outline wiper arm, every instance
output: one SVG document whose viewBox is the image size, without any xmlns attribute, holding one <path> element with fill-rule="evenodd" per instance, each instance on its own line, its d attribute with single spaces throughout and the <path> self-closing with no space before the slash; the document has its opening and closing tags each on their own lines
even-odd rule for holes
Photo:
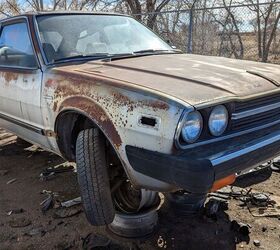
<svg viewBox="0 0 280 250">
<path fill-rule="evenodd" d="M 133 54 L 149 53 L 153 53 L 168 52 L 177 52 L 174 50 L 170 50 L 164 49 L 166 50 L 161 49 L 163 50 L 149 49 L 144 50 L 134 51 Z"/>
<path fill-rule="evenodd" d="M 92 59 L 96 60 L 101 59 L 119 59 L 123 58 L 136 56 L 140 54 L 150 54 L 164 52 L 170 52 L 177 53 L 181 51 L 177 50 L 162 50 L 149 49 L 145 50 L 141 50 L 130 53 L 111 54 L 109 53 L 96 53 L 84 55 L 85 54 L 80 54 L 68 57 L 61 58 L 55 59 L 54 58 L 53 63 L 67 61 L 75 59 Z"/>
<path fill-rule="evenodd" d="M 85 55 L 81 54 L 73 56 L 67 57 L 56 59 L 53 60 L 53 62 L 59 62 L 75 59 L 84 59 L 88 58 L 99 59 L 107 58 L 112 56 L 114 56 L 108 53 L 93 53 L 95 54 L 91 54 Z"/>
<path fill-rule="evenodd" d="M 99 59 L 107 59 L 116 58 L 120 58 L 128 56 L 133 56 L 133 53 L 124 53 L 118 54 L 100 53 L 92 53 L 94 54 L 90 54 L 84 55 L 82 54 L 69 57 L 62 58 L 56 59 L 52 62 L 61 62 L 70 60 L 75 59 L 88 59 L 86 58 L 98 60 Z"/>
</svg>

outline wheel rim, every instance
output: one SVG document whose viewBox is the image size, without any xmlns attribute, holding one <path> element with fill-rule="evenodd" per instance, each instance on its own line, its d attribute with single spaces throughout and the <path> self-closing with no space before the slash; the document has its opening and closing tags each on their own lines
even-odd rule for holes
<svg viewBox="0 0 280 250">
<path fill-rule="evenodd" d="M 154 206 L 159 205 L 160 201 L 159 197 L 157 192 L 143 189 L 138 189 L 133 186 L 129 180 L 120 163 L 116 158 L 114 151 L 110 150 L 107 150 L 107 165 L 110 170 L 110 181 L 112 198 L 117 211 L 128 214 L 138 213 L 141 210 L 148 209 Z"/>
<path fill-rule="evenodd" d="M 139 210 L 139 206 L 141 202 L 141 191 L 134 188 L 128 180 L 122 182 L 122 183 L 117 189 L 114 194 L 113 198 L 115 203 L 116 208 L 121 212 L 130 213 L 136 212 Z"/>
<path fill-rule="evenodd" d="M 158 197 L 157 192 L 141 189 L 137 189 L 132 186 L 129 180 L 125 180 L 127 181 L 123 181 L 121 185 L 117 188 L 113 195 L 113 199 L 117 210 L 124 213 L 130 214 L 138 212 L 142 209 L 150 208 L 152 206 L 157 204 L 159 200 Z"/>
</svg>

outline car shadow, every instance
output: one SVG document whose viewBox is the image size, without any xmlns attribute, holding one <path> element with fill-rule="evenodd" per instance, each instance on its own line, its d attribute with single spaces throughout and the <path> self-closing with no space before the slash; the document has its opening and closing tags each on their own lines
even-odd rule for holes
<svg viewBox="0 0 280 250">
<path fill-rule="evenodd" d="M 250 241 L 249 235 L 243 235 L 232 228 L 232 223 L 228 215 L 223 211 L 219 211 L 214 218 L 209 218 L 202 212 L 196 215 L 186 216 L 182 216 L 175 212 L 169 209 L 168 205 L 164 204 L 159 211 L 159 222 L 157 231 L 152 238 L 146 240 L 146 241 L 134 239 L 130 241 L 127 239 L 118 238 L 117 242 L 115 237 L 113 238 L 116 245 L 122 246 L 124 247 L 119 249 L 125 249 L 125 243 L 135 247 L 129 249 L 177 249 L 200 250 L 212 250 L 222 249 L 233 250 L 237 249 L 236 245 L 242 242 L 247 245 Z"/>
<path fill-rule="evenodd" d="M 227 249 L 231 250 L 236 249 L 236 244 L 245 240 L 247 243 L 249 239 L 240 238 L 238 234 L 231 229 L 231 222 L 228 215 L 223 211 L 218 212 L 215 218 L 209 218 L 202 214 L 203 213 L 193 216 L 179 216 L 176 212 L 169 209 L 165 204 L 159 212 L 159 230 L 156 237 L 157 239 L 156 243 L 157 245 L 163 240 L 168 250 L 169 249 Z"/>
</svg>

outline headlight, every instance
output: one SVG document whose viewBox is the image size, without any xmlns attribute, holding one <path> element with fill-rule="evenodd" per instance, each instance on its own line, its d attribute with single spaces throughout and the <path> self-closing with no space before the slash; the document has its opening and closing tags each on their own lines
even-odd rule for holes
<svg viewBox="0 0 280 250">
<path fill-rule="evenodd" d="M 203 120 L 201 115 L 198 111 L 194 111 L 189 113 L 188 113 L 184 121 L 184 126 L 183 124 L 181 135 L 182 133 L 182 137 L 186 142 L 191 143 L 195 142 L 199 137 L 201 133 L 203 125 Z"/>
<path fill-rule="evenodd" d="M 225 131 L 227 127 L 228 123 L 228 112 L 225 106 L 221 105 L 217 106 L 212 110 L 212 111 L 210 115 L 208 124 L 209 126 L 210 133 L 214 136 L 218 136 L 222 135 Z"/>
</svg>

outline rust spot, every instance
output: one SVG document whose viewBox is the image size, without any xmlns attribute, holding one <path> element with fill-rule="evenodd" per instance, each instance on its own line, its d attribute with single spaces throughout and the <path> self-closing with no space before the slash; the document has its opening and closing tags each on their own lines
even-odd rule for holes
<svg viewBox="0 0 280 250">
<path fill-rule="evenodd" d="M 49 88 L 53 86 L 54 84 L 54 80 L 52 79 L 48 79 L 45 83 L 45 87 Z"/>
<path fill-rule="evenodd" d="M 133 111 L 135 103 L 128 98 L 128 97 L 121 94 L 122 93 L 115 92 L 114 94 L 113 92 L 114 103 L 119 104 L 121 106 L 127 106 L 128 110 L 129 111 Z"/>
<path fill-rule="evenodd" d="M 11 81 L 16 81 L 18 78 L 18 74 L 13 72 L 2 72 L 1 74 L 5 81 L 5 85 L 9 84 Z"/>
<path fill-rule="evenodd" d="M 58 102 L 56 101 L 54 101 L 53 106 L 53 110 L 56 111 L 57 110 L 57 106 Z"/>
<path fill-rule="evenodd" d="M 118 104 L 122 106 L 127 106 L 129 112 L 135 110 L 133 109 L 139 106 L 140 107 L 150 107 L 154 109 L 155 111 L 160 109 L 161 110 L 167 110 L 169 109 L 169 105 L 166 103 L 162 101 L 154 101 L 150 100 L 146 101 L 133 101 L 128 97 L 118 92 L 114 92 L 113 95 L 114 99 L 114 103 Z"/>
<path fill-rule="evenodd" d="M 103 109 L 98 105 L 87 99 L 79 97 L 73 97 L 69 99 L 68 99 L 60 106 L 60 110 L 63 108 L 70 108 L 68 107 L 78 108 L 83 111 L 87 113 L 92 119 L 96 121 L 97 124 L 104 132 L 110 139 L 114 145 L 118 148 L 122 143 L 122 141 L 119 134 L 114 125 Z"/>
<path fill-rule="evenodd" d="M 160 101 L 153 101 L 151 102 L 150 102 L 149 106 L 155 109 L 167 110 L 169 109 L 169 105 L 167 103 Z"/>
</svg>

